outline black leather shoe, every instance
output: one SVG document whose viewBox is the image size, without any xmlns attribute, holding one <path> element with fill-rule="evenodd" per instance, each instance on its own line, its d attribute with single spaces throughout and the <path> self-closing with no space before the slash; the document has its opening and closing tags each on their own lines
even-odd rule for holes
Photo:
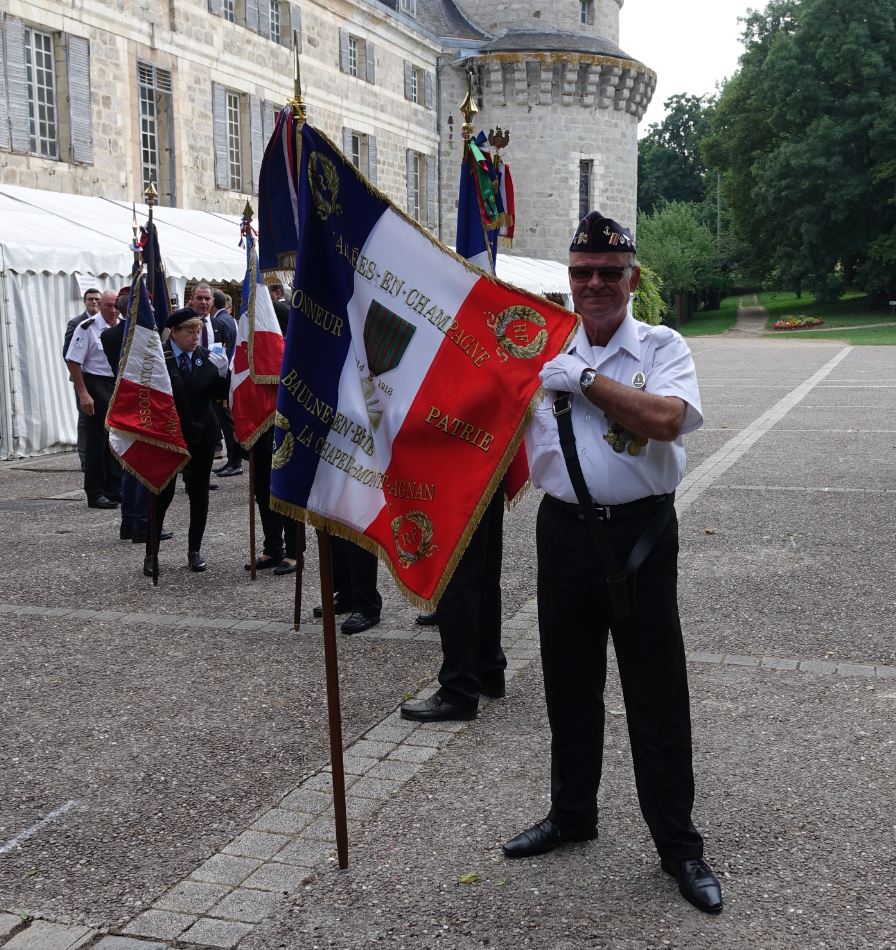
<svg viewBox="0 0 896 950">
<path fill-rule="evenodd" d="M 263 570 L 277 567 L 283 560 L 282 556 L 278 557 L 266 556 L 260 556 L 256 558 L 255 564 L 256 570 Z M 252 566 L 251 561 L 244 565 L 244 569 L 251 572 Z"/>
<path fill-rule="evenodd" d="M 105 509 L 114 509 L 118 508 L 118 503 L 102 495 L 88 501 L 88 508 Z"/>
<path fill-rule="evenodd" d="M 418 614 L 415 621 L 417 625 L 424 626 L 434 626 L 438 625 L 437 611 L 425 614 Z"/>
<path fill-rule="evenodd" d="M 713 914 L 720 913 L 724 907 L 719 881 L 707 863 L 702 859 L 669 860 L 661 858 L 661 867 L 668 874 L 676 878 L 680 892 L 687 901 L 702 911 Z"/>
<path fill-rule="evenodd" d="M 192 551 L 188 553 L 188 561 L 190 569 L 195 572 L 202 572 L 206 570 L 207 565 L 205 560 L 199 551 Z"/>
<path fill-rule="evenodd" d="M 348 619 L 341 624 L 340 629 L 343 634 L 349 635 L 365 631 L 380 623 L 380 615 L 366 615 L 360 612 L 355 612 L 350 615 Z"/>
<path fill-rule="evenodd" d="M 467 708 L 461 707 L 446 701 L 437 693 L 427 699 L 403 703 L 400 712 L 402 718 L 417 721 L 427 722 L 455 720 L 460 721 L 467 721 L 475 719 L 477 715 L 477 707 Z"/>
<path fill-rule="evenodd" d="M 505 856 L 512 859 L 529 857 L 549 852 L 568 843 L 595 840 L 598 834 L 596 826 L 582 830 L 565 830 L 558 826 L 551 818 L 548 817 L 511 839 L 501 847 Z"/>
<path fill-rule="evenodd" d="M 342 600 L 337 596 L 334 600 L 334 611 L 335 615 L 351 613 L 351 607 L 347 602 Z M 314 617 L 320 619 L 323 615 L 323 610 L 322 606 L 315 606 L 312 612 Z"/>
<path fill-rule="evenodd" d="M 229 465 L 219 470 L 216 473 L 218 477 L 229 477 L 241 475 L 243 474 L 243 470 L 241 466 L 235 465 Z"/>
<path fill-rule="evenodd" d="M 226 469 L 230 467 L 230 463 L 225 461 L 225 464 L 213 469 L 214 474 L 218 475 Z"/>
<path fill-rule="evenodd" d="M 153 574 L 153 561 L 152 557 L 146 556 L 148 557 L 144 557 L 143 568 L 143 572 L 144 576 L 152 578 Z"/>
</svg>

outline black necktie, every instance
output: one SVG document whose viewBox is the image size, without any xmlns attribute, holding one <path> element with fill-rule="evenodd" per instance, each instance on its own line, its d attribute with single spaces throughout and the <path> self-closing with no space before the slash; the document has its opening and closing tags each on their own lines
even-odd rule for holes
<svg viewBox="0 0 896 950">
<path fill-rule="evenodd" d="M 185 379 L 191 377 L 192 365 L 191 355 L 185 351 L 181 353 L 178 361 L 180 372 Z"/>
</svg>

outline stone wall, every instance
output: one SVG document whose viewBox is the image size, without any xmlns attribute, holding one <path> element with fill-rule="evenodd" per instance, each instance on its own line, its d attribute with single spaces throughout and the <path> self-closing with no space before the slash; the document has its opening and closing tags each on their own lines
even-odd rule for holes
<svg viewBox="0 0 896 950">
<path fill-rule="evenodd" d="M 593 7 L 592 22 L 586 25 L 581 22 L 581 0 L 456 0 L 457 5 L 469 20 L 487 33 L 498 36 L 509 30 L 529 29 L 536 30 L 556 29 L 603 36 L 618 44 L 619 34 L 619 12 L 625 0 L 592 0 Z"/>
</svg>

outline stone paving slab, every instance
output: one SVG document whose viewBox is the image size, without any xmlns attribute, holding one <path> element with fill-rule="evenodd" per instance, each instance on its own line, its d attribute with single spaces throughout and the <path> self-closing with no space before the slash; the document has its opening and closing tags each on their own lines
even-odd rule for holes
<svg viewBox="0 0 896 950">
<path fill-rule="evenodd" d="M 22 917 L 16 914 L 0 913 L 0 939 L 7 936 L 14 930 L 25 922 Z"/>
<path fill-rule="evenodd" d="M 240 940 L 252 931 L 252 924 L 204 918 L 197 921 L 192 928 L 184 933 L 182 938 L 183 942 L 218 948 L 229 948 L 236 947 Z"/>
<path fill-rule="evenodd" d="M 150 942 L 134 938 L 118 936 L 107 936 L 102 938 L 99 942 L 93 945 L 89 950 L 169 950 L 168 945 L 164 943 L 154 942 Z"/>
<path fill-rule="evenodd" d="M 87 944 L 96 935 L 96 931 L 86 927 L 65 925 L 42 920 L 33 920 L 26 928 L 16 934 L 3 945 L 4 950 L 77 950 Z"/>
</svg>

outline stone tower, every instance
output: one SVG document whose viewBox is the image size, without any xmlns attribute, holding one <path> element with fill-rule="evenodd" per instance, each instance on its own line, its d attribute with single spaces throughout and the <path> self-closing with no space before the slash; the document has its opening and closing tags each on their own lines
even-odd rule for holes
<svg viewBox="0 0 896 950">
<path fill-rule="evenodd" d="M 475 120 L 476 128 L 486 131 L 497 126 L 510 130 L 511 141 L 504 154 L 512 170 L 516 190 L 517 222 L 512 254 L 563 260 L 582 208 L 597 208 L 633 228 L 635 223 L 637 172 L 637 128 L 655 88 L 656 74 L 618 47 L 620 11 L 625 0 L 455 0 L 457 9 L 482 38 L 454 41 L 452 52 L 443 58 L 440 86 L 443 232 L 446 240 L 453 240 L 461 143 L 459 105 L 466 91 L 466 71 L 471 70 L 479 113 Z"/>
</svg>

